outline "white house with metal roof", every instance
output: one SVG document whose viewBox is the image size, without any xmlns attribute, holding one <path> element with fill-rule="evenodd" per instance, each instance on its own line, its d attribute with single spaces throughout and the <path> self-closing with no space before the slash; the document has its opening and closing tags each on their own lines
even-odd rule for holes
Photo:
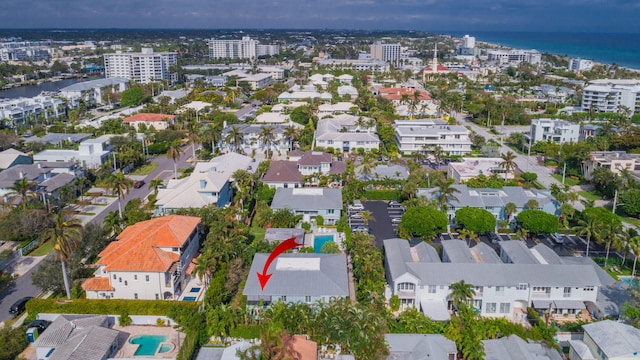
<svg viewBox="0 0 640 360">
<path fill-rule="evenodd" d="M 82 82 L 81 82 L 62 88 L 59 92 L 60 96 L 66 99 L 69 107 L 74 108 L 78 106 L 81 100 L 88 105 L 102 105 L 110 102 L 112 103 L 115 101 L 108 99 L 103 99 L 103 95 L 112 90 L 116 92 L 121 92 L 127 90 L 129 86 L 129 82 L 128 79 L 121 77 L 108 77 L 106 78 Z"/>
<path fill-rule="evenodd" d="M 600 288 L 613 282 L 612 278 L 605 273 L 592 261 L 574 261 L 572 257 L 561 258 L 561 263 L 546 260 L 546 252 L 537 252 L 541 260 L 536 261 L 536 255 L 527 258 L 521 254 L 511 258 L 509 263 L 497 262 L 494 256 L 485 257 L 476 255 L 460 246 L 443 246 L 443 257 L 441 261 L 432 245 L 424 243 L 411 247 L 405 239 L 386 239 L 384 243 L 386 276 L 388 284 L 386 291 L 387 298 L 396 295 L 400 298 L 402 308 L 413 306 L 419 309 L 434 320 L 447 320 L 452 306 L 450 296 L 452 284 L 463 280 L 475 287 L 475 295 L 472 304 L 482 316 L 503 317 L 516 321 L 525 321 L 527 307 L 532 307 L 539 311 L 551 310 L 554 315 L 578 318 L 587 310 L 597 308 L 597 294 Z M 463 241 L 459 241 L 453 245 L 464 245 Z"/>
<path fill-rule="evenodd" d="M 446 153 L 452 155 L 465 155 L 471 152 L 471 148 L 470 131 L 463 126 L 455 125 L 448 125 L 444 120 L 420 119 L 418 120 L 399 120 L 395 121 L 394 128 L 399 151 L 404 154 L 421 153 L 426 153 L 433 152 L 435 147 L 439 147 Z"/>
<path fill-rule="evenodd" d="M 341 114 L 334 117 L 321 119 L 319 120 L 315 140 L 317 146 L 325 148 L 329 147 L 347 152 L 362 148 L 365 152 L 374 149 L 379 149 L 380 143 L 379 137 L 375 134 L 375 122 L 368 118 L 345 114 Z"/>
<path fill-rule="evenodd" d="M 271 207 L 274 211 L 282 209 L 289 209 L 296 215 L 303 215 L 303 221 L 308 222 L 318 216 L 322 216 L 325 224 L 333 224 L 340 219 L 343 206 L 341 189 L 327 188 L 278 188 L 272 202 Z"/>
<path fill-rule="evenodd" d="M 504 210 L 506 204 L 513 203 L 516 205 L 516 213 L 512 215 L 512 219 L 523 210 L 525 210 L 528 201 L 533 200 L 538 201 L 539 209 L 551 214 L 556 215 L 560 215 L 560 204 L 551 194 L 548 190 L 526 189 L 516 186 L 507 186 L 498 189 L 492 188 L 470 188 L 463 184 L 452 185 L 452 187 L 458 191 L 454 193 L 455 198 L 448 198 L 447 202 L 448 204 L 447 214 L 451 223 L 455 222 L 455 211 L 466 206 L 477 208 L 485 209 L 490 212 L 495 216 L 497 221 L 504 220 L 508 220 L 508 215 Z M 430 199 L 436 199 L 439 195 L 438 188 L 421 188 L 417 190 L 417 196 L 424 196 Z"/>
<path fill-rule="evenodd" d="M 259 164 L 249 157 L 232 152 L 214 158 L 207 162 L 200 162 L 196 163 L 194 170 L 189 176 L 181 179 L 170 179 L 165 188 L 159 188 L 156 200 L 156 214 L 170 214 L 179 209 L 194 208 L 199 208 L 211 205 L 222 207 L 228 204 L 232 199 L 233 195 L 232 176 L 235 171 L 240 169 L 254 172 Z"/>
<path fill-rule="evenodd" d="M 97 138 L 84 140 L 79 145 L 78 150 L 52 149 L 45 150 L 38 153 L 33 156 L 34 162 L 77 162 L 80 166 L 88 168 L 99 168 L 108 158 L 112 147 L 109 142 L 114 135 L 104 135 Z"/>
<path fill-rule="evenodd" d="M 283 254 L 277 257 L 268 267 L 267 274 L 272 274 L 263 291 L 256 273 L 262 273 L 270 253 L 256 253 L 242 294 L 247 297 L 247 306 L 256 306 L 260 304 L 267 306 L 273 302 L 282 301 L 286 303 L 292 302 L 313 303 L 320 301 L 326 303 L 337 298 L 345 298 L 349 296 L 346 256 L 342 254 L 321 254 L 301 253 Z"/>
</svg>

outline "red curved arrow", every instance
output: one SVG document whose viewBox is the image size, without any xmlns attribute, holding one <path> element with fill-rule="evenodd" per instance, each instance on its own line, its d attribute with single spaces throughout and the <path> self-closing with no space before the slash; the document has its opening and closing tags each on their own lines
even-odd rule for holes
<svg viewBox="0 0 640 360">
<path fill-rule="evenodd" d="M 263 270 L 262 274 L 258 272 L 257 273 L 258 278 L 262 289 L 264 292 L 264 288 L 272 275 L 273 274 L 267 274 L 267 271 L 270 265 L 273 261 L 277 257 L 284 252 L 295 247 L 302 245 L 297 243 L 295 236 L 282 242 L 272 251 L 265 264 Z"/>
</svg>

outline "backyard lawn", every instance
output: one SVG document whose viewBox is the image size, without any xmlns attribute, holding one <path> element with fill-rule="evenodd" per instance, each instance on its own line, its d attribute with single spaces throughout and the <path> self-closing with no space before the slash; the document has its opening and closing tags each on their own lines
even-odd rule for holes
<svg viewBox="0 0 640 360">
<path fill-rule="evenodd" d="M 566 185 L 572 186 L 579 185 L 579 180 L 577 179 L 572 178 L 569 176 L 565 176 L 565 185 Z M 562 182 L 562 175 L 560 174 L 552 174 L 553 177 L 560 182 Z"/>
<path fill-rule="evenodd" d="M 43 256 L 49 254 L 53 249 L 53 241 L 48 241 L 41 245 L 30 253 L 28 254 L 31 256 Z"/>
<path fill-rule="evenodd" d="M 588 200 L 594 200 L 592 201 L 602 200 L 602 197 L 596 194 L 595 191 L 580 191 L 579 194 L 583 197 Z"/>
</svg>

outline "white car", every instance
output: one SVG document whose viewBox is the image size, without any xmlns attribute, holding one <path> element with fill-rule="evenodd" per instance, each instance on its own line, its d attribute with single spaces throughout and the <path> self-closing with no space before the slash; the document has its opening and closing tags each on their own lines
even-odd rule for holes
<svg viewBox="0 0 640 360">
<path fill-rule="evenodd" d="M 348 210 L 353 211 L 363 211 L 364 209 L 364 207 L 361 201 L 357 200 L 356 199 L 353 203 L 348 206 Z"/>
</svg>

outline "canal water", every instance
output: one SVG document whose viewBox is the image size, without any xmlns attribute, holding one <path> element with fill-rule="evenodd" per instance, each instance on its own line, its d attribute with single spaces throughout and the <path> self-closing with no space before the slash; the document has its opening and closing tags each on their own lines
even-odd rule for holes
<svg viewBox="0 0 640 360">
<path fill-rule="evenodd" d="M 38 95 L 43 91 L 50 92 L 55 92 L 63 88 L 71 85 L 77 82 L 83 81 L 81 79 L 72 78 L 70 79 L 63 79 L 59 81 L 53 82 L 44 82 L 40 84 L 31 85 L 27 85 L 4 90 L 0 90 L 0 98 L 7 98 L 34 97 Z"/>
</svg>

